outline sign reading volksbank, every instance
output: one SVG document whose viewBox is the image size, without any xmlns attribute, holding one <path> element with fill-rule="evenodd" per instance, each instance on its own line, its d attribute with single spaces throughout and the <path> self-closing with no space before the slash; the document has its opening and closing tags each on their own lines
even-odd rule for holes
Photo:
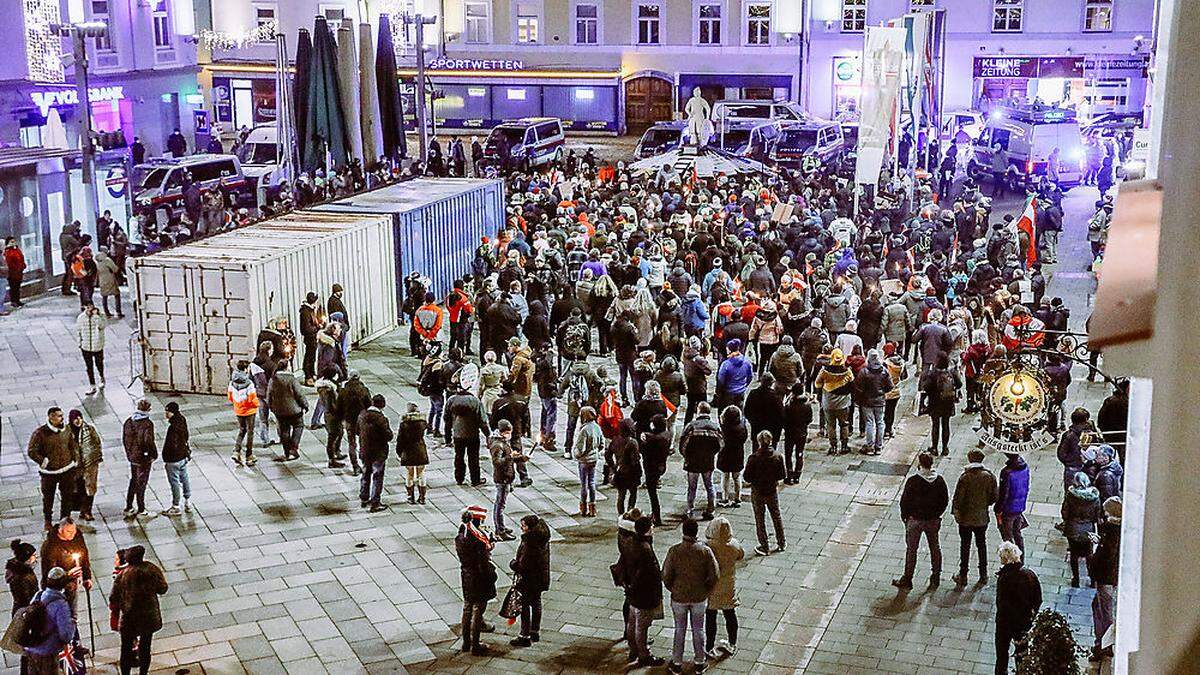
<svg viewBox="0 0 1200 675">
<path fill-rule="evenodd" d="M 523 60 L 501 59 L 461 59 L 438 57 L 429 62 L 427 67 L 432 70 L 481 71 L 517 71 L 524 70 L 524 64 Z"/>
<path fill-rule="evenodd" d="M 35 91 L 30 93 L 30 98 L 37 107 L 44 118 L 52 107 L 71 106 L 78 104 L 78 92 L 74 89 L 63 89 L 59 90 Z M 95 87 L 89 89 L 89 97 L 91 102 L 109 102 L 125 99 L 123 85 L 114 86 Z"/>
</svg>

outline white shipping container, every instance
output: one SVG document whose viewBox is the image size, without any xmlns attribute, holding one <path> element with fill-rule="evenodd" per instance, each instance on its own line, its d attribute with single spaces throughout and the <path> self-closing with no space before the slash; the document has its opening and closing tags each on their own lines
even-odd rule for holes
<svg viewBox="0 0 1200 675">
<path fill-rule="evenodd" d="M 253 358 L 257 336 L 271 318 L 285 316 L 298 336 L 299 310 L 308 292 L 316 292 L 324 304 L 334 283 L 342 284 L 353 342 L 364 342 L 389 332 L 395 325 L 398 314 L 393 254 L 393 221 L 387 216 L 329 214 L 301 211 L 132 261 L 143 355 L 143 374 L 148 390 L 223 394 L 236 360 Z M 299 366 L 299 353 L 292 365 Z"/>
</svg>

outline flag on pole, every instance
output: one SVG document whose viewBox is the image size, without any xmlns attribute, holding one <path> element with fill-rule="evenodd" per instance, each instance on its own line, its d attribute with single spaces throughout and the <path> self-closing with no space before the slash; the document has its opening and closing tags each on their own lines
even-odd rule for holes
<svg viewBox="0 0 1200 675">
<path fill-rule="evenodd" d="M 1018 244 L 1020 243 L 1020 233 L 1024 232 L 1027 236 L 1027 244 L 1025 254 L 1025 260 L 1027 268 L 1037 262 L 1038 256 L 1035 234 L 1036 210 L 1036 197 L 1030 197 L 1021 216 L 1013 222 L 1013 234 Z"/>
</svg>

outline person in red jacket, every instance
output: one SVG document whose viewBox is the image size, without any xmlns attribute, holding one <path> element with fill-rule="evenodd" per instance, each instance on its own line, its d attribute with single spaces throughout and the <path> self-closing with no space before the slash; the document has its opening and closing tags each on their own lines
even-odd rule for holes
<svg viewBox="0 0 1200 675">
<path fill-rule="evenodd" d="M 26 263 L 24 255 L 15 238 L 10 237 L 6 240 L 4 252 L 4 265 L 7 271 L 7 279 L 11 304 L 14 308 L 23 306 L 21 299 L 21 286 Z"/>
<path fill-rule="evenodd" d="M 450 329 L 449 348 L 452 352 L 457 346 L 465 355 L 471 355 L 470 347 L 471 321 L 475 310 L 469 294 L 464 290 L 464 280 L 455 280 L 453 289 L 448 296 L 445 303 L 450 322 Z"/>
</svg>

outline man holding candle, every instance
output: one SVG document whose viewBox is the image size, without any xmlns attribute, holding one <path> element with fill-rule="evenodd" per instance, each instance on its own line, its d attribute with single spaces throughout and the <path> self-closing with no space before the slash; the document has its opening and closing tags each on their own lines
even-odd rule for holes
<svg viewBox="0 0 1200 675">
<path fill-rule="evenodd" d="M 93 583 L 92 573 L 87 545 L 82 534 L 70 518 L 64 518 L 58 525 L 49 531 L 40 551 L 42 582 L 44 587 L 51 571 L 56 567 L 64 570 L 86 589 L 90 590 Z M 76 614 L 77 584 L 64 588 L 63 592 L 71 608 L 72 616 Z"/>
</svg>

